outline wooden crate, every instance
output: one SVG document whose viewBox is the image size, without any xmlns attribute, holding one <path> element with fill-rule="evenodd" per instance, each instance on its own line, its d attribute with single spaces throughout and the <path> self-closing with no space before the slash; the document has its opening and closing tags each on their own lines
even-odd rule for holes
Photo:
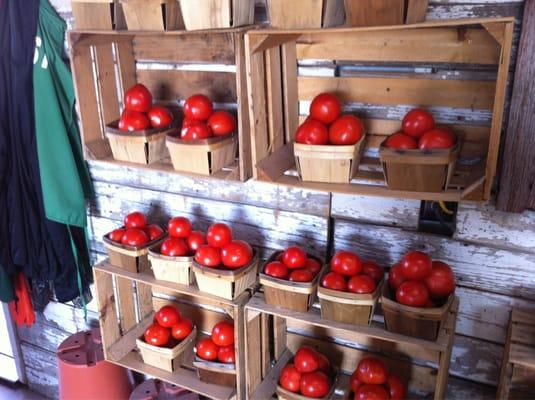
<svg viewBox="0 0 535 400">
<path fill-rule="evenodd" d="M 535 391 L 535 317 L 532 312 L 518 309 L 513 309 L 511 314 L 501 370 L 499 385 L 497 395 L 497 400 L 520 399 L 527 399 L 532 398 Z"/>
<path fill-rule="evenodd" d="M 151 366 L 143 362 L 137 348 L 136 340 L 153 321 L 154 310 L 159 310 L 163 305 L 174 304 L 180 308 L 182 315 L 192 320 L 197 330 L 198 336 L 210 334 L 213 326 L 222 319 L 229 317 L 234 321 L 235 343 L 244 343 L 244 306 L 250 297 L 249 293 L 244 293 L 234 301 L 230 301 L 202 293 L 194 286 L 182 286 L 162 281 L 156 281 L 150 271 L 136 274 L 114 267 L 106 261 L 93 267 L 95 285 L 103 347 L 106 360 L 142 374 L 149 375 L 164 381 L 180 386 L 209 398 L 218 400 L 245 399 L 245 361 L 244 348 L 236 345 L 236 387 L 232 388 L 222 385 L 205 383 L 200 380 L 192 363 L 193 357 L 178 369 L 172 372 Z"/>
<path fill-rule="evenodd" d="M 452 201 L 468 200 L 485 201 L 489 199 L 496 171 L 514 22 L 513 18 L 441 21 L 399 26 L 313 30 L 274 30 L 250 31 L 246 36 L 246 54 L 250 108 L 252 158 L 255 179 L 298 188 L 373 196 Z M 461 137 L 463 145 L 448 189 L 439 193 L 392 190 L 387 188 L 378 155 L 378 148 L 386 136 L 400 130 L 402 113 L 415 106 L 431 108 L 439 123 L 447 123 Z M 348 184 L 333 184 L 302 182 L 297 175 L 292 145 L 296 128 L 304 118 L 308 102 L 321 92 L 333 92 L 358 115 L 362 116 L 368 133 L 364 153 L 355 178 Z M 428 74 L 399 71 L 399 63 L 420 66 L 454 66 L 471 72 L 461 78 L 443 79 L 432 71 Z M 298 65 L 307 65 L 318 60 L 328 61 L 334 70 L 331 76 L 310 76 L 299 73 Z M 477 112 L 485 115 L 489 123 L 485 125 L 475 125 L 462 118 L 451 118 L 450 114 L 468 117 Z M 392 72 L 368 73 L 354 71 L 361 64 L 393 68 Z M 483 76 L 475 66 L 497 69 L 495 74 Z M 391 110 L 400 116 L 386 119 Z"/>
<path fill-rule="evenodd" d="M 454 294 L 450 295 L 448 299 L 441 307 L 433 308 L 425 308 L 405 306 L 391 299 L 392 297 L 387 283 L 383 287 L 383 292 L 380 300 L 385 322 L 386 329 L 392 332 L 410 336 L 427 340 L 436 340 L 441 331 L 443 325 L 447 323 L 447 319 L 449 315 L 450 309 L 455 301 L 456 296 Z"/>
<path fill-rule="evenodd" d="M 201 1 L 195 0 L 180 0 L 180 5 L 184 19 L 185 29 L 190 30 L 215 29 L 237 27 L 254 24 L 254 17 L 255 5 L 253 1 L 247 0 L 205 0 Z"/>
<path fill-rule="evenodd" d="M 184 364 L 193 357 L 193 351 L 194 343 L 197 333 L 195 326 L 190 335 L 177 344 L 172 348 L 154 346 L 145 342 L 143 335 L 135 341 L 144 363 L 153 367 L 162 369 L 172 373 L 177 370 Z"/>
<path fill-rule="evenodd" d="M 236 364 L 228 364 L 208 361 L 195 357 L 193 364 L 197 371 L 200 380 L 207 383 L 213 383 L 230 387 L 236 387 Z"/>
<path fill-rule="evenodd" d="M 282 369 L 292 357 L 292 353 L 304 344 L 315 348 L 330 358 L 332 364 L 339 368 L 341 375 L 336 389 L 337 393 L 346 392 L 349 387 L 349 377 L 353 372 L 361 358 L 372 353 L 382 359 L 408 383 L 412 397 L 443 399 L 447 383 L 458 305 L 457 299 L 450 311 L 448 319 L 436 341 L 426 341 L 388 332 L 382 325 L 374 322 L 371 326 L 357 326 L 323 319 L 315 309 L 306 313 L 302 313 L 267 305 L 262 294 L 256 293 L 245 307 L 245 338 L 247 381 L 247 394 L 249 399 L 270 399 L 276 389 L 278 379 Z"/>
<path fill-rule="evenodd" d="M 447 189 L 452 179 L 461 144 L 457 143 L 452 149 L 414 150 L 392 149 L 385 147 L 383 142 L 379 150 L 379 154 L 386 183 L 389 189 L 395 190 L 425 192 L 442 192 Z"/>
<path fill-rule="evenodd" d="M 180 30 L 184 29 L 184 23 L 179 4 L 177 0 L 120 0 L 123 8 L 128 29 L 134 31 L 144 30 L 153 31 L 167 31 Z"/>
<path fill-rule="evenodd" d="M 148 257 L 154 276 L 158 280 L 160 280 L 188 286 L 193 284 L 194 280 L 194 276 L 192 268 L 193 262 L 193 257 L 184 256 L 182 257 L 173 257 L 164 255 L 160 253 L 160 244 L 149 249 Z"/>
<path fill-rule="evenodd" d="M 72 68 L 78 105 L 84 154 L 87 160 L 101 160 L 114 165 L 132 165 L 126 162 L 113 160 L 109 142 L 105 134 L 105 126 L 119 118 L 122 107 L 122 99 L 125 91 L 136 83 L 143 83 L 152 93 L 156 103 L 174 105 L 197 93 L 203 93 L 223 108 L 237 107 L 238 145 L 237 157 L 231 165 L 212 175 L 218 179 L 245 180 L 252 174 L 250 154 L 250 142 L 248 108 L 246 89 L 244 52 L 244 38 L 245 28 L 207 31 L 139 32 L 115 32 L 69 31 Z M 137 166 L 159 171 L 175 173 L 170 157 L 149 166 Z"/>
<path fill-rule="evenodd" d="M 115 29 L 120 30 L 126 28 L 126 22 L 122 6 L 118 0 L 72 0 L 71 4 L 75 22 L 75 29 L 111 30 Z"/>
<path fill-rule="evenodd" d="M 194 260 L 193 265 L 193 269 L 199 290 L 202 292 L 208 293 L 230 300 L 237 298 L 244 292 L 249 289 L 253 289 L 257 281 L 258 263 L 259 263 L 258 252 L 255 250 L 254 256 L 251 262 L 243 267 L 235 270 L 226 270 L 218 269 L 202 266 Z"/>
<path fill-rule="evenodd" d="M 322 318 L 339 322 L 357 325 L 370 325 L 372 320 L 377 303 L 382 292 L 382 288 L 384 284 L 384 278 L 377 286 L 376 290 L 372 293 L 368 294 L 358 294 L 347 292 L 338 291 L 318 286 L 318 296 L 321 307 L 321 314 Z"/>
<path fill-rule="evenodd" d="M 343 146 L 325 145 L 310 145 L 298 143 L 294 143 L 294 148 L 295 164 L 301 180 L 309 182 L 340 183 L 349 183 L 353 178 L 357 172 L 360 161 L 362 148 L 365 141 L 364 135 L 359 142 L 354 145 Z"/>
<path fill-rule="evenodd" d="M 212 175 L 220 171 L 234 162 L 238 140 L 237 135 L 233 135 L 229 137 L 217 137 L 206 139 L 191 141 L 185 141 L 175 136 L 168 135 L 166 142 L 174 169 L 177 171 L 181 171 L 205 175 Z"/>
<path fill-rule="evenodd" d="M 346 25 L 354 27 L 369 26 L 410 24 L 425 21 L 429 0 L 345 0 Z"/>
<path fill-rule="evenodd" d="M 276 259 L 281 254 L 280 250 L 271 255 L 269 259 L 264 264 L 259 274 L 259 282 L 262 286 L 267 304 L 278 307 L 281 307 L 297 311 L 306 312 L 312 305 L 316 299 L 316 295 L 320 273 L 310 282 L 292 282 L 287 280 L 275 278 L 263 273 L 265 266 Z M 316 259 L 322 266 L 324 261 L 319 258 L 308 254 L 307 256 Z M 323 266 L 324 271 L 328 266 Z"/>
<path fill-rule="evenodd" d="M 283 29 L 317 28 L 338 26 L 343 24 L 345 19 L 343 0 L 294 0 L 290 1 L 284 0 L 267 0 L 266 3 L 268 16 L 270 21 L 270 25 L 274 28 Z"/>
</svg>

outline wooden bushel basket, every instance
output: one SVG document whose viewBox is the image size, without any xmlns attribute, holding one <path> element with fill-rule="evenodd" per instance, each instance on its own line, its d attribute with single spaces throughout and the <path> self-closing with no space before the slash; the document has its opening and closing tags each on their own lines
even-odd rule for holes
<svg viewBox="0 0 535 400">
<path fill-rule="evenodd" d="M 167 31 L 184 29 L 184 24 L 179 4 L 177 0 L 120 0 L 124 11 L 128 30 Z"/>
<path fill-rule="evenodd" d="M 362 147 L 365 141 L 365 134 L 355 145 L 342 146 L 328 145 L 311 145 L 294 143 L 294 154 L 296 167 L 302 181 L 332 183 L 349 183 L 356 173 L 360 162 L 361 152 Z"/>
<path fill-rule="evenodd" d="M 148 256 L 149 248 L 160 244 L 165 239 L 167 235 L 166 233 L 161 237 L 145 244 L 141 246 L 130 246 L 112 241 L 108 236 L 111 232 L 103 236 L 103 241 L 108 253 L 109 261 L 112 265 L 130 272 L 137 273 L 149 269 Z"/>
<path fill-rule="evenodd" d="M 173 167 L 176 171 L 181 171 L 205 175 L 210 175 L 215 173 L 223 168 L 232 164 L 235 160 L 237 145 L 237 136 L 234 134 L 228 137 L 217 137 L 206 139 L 190 141 L 185 141 L 173 135 L 167 135 L 166 144 L 170 154 Z"/>
<path fill-rule="evenodd" d="M 429 0 L 345 0 L 346 24 L 348 26 L 355 27 L 410 24 L 425 21 Z"/>
<path fill-rule="evenodd" d="M 384 278 L 377 286 L 375 292 L 368 294 L 358 294 L 347 292 L 338 291 L 318 286 L 318 296 L 321 307 L 321 316 L 325 319 L 356 325 L 370 325 L 372 320 L 377 302 L 382 293 L 382 287 L 384 284 Z"/>
<path fill-rule="evenodd" d="M 195 326 L 190 334 L 173 348 L 159 347 L 151 345 L 145 342 L 142 337 L 137 339 L 136 343 L 144 363 L 152 366 L 158 368 L 171 372 L 175 371 L 188 361 L 193 355 L 194 340 L 195 340 L 197 333 L 196 327 Z"/>
<path fill-rule="evenodd" d="M 147 165 L 157 162 L 167 157 L 165 142 L 166 135 L 176 129 L 172 127 L 152 129 L 130 132 L 120 131 L 118 128 L 118 120 L 106 126 L 106 137 L 108 138 L 114 159 L 119 161 L 123 161 Z"/>
<path fill-rule="evenodd" d="M 71 2 L 73 15 L 75 20 L 75 29 L 104 30 L 120 30 L 126 28 L 125 18 L 122 7 L 118 0 L 72 0 Z"/>
<path fill-rule="evenodd" d="M 173 257 L 164 255 L 160 253 L 161 244 L 149 249 L 148 256 L 154 275 L 157 280 L 165 281 L 188 286 L 193 284 L 194 276 L 192 268 L 193 260 L 192 256 Z"/>
<path fill-rule="evenodd" d="M 237 27 L 254 24 L 254 1 L 246 0 L 180 0 L 180 5 L 186 30 L 216 29 Z"/>
<path fill-rule="evenodd" d="M 302 312 L 306 312 L 312 305 L 315 300 L 319 277 L 325 269 L 324 265 L 322 269 L 311 282 L 293 282 L 286 280 L 273 277 L 263 273 L 265 266 L 276 259 L 281 252 L 277 251 L 265 262 L 259 275 L 259 281 L 263 288 L 266 303 L 270 305 Z M 315 259 L 323 265 L 322 259 L 309 255 L 307 256 Z"/>
<path fill-rule="evenodd" d="M 223 270 L 202 266 L 193 260 L 193 269 L 199 290 L 203 292 L 230 300 L 234 300 L 241 294 L 248 289 L 253 287 L 256 283 L 258 266 L 258 252 L 254 250 L 253 258 L 250 263 L 241 268 L 234 270 Z"/>
<path fill-rule="evenodd" d="M 203 360 L 196 356 L 193 362 L 193 366 L 197 369 L 197 373 L 200 380 L 204 382 L 231 387 L 236 387 L 237 383 L 236 378 L 236 368 L 235 364 L 229 364 L 214 362 Z"/>
<path fill-rule="evenodd" d="M 281 387 L 277 382 L 276 393 L 279 400 L 310 400 L 311 398 L 303 395 L 291 392 Z M 337 386 L 339 376 L 337 370 L 332 372 L 330 384 L 330 389 L 326 396 L 318 399 L 320 400 L 327 400 L 333 398 L 333 396 Z"/>
<path fill-rule="evenodd" d="M 343 0 L 267 0 L 266 3 L 271 26 L 274 28 L 285 29 L 298 29 L 330 27 L 338 26 L 343 24 L 345 16 L 343 4 Z"/>
<path fill-rule="evenodd" d="M 422 150 L 417 149 L 411 150 L 390 149 L 385 147 L 383 142 L 380 147 L 379 152 L 381 162 L 386 182 L 389 189 L 396 190 L 427 192 L 441 192 L 447 189 L 449 183 L 452 178 L 460 148 L 459 138 L 456 145 L 450 149 Z"/>
<path fill-rule="evenodd" d="M 382 309 L 384 316 L 385 326 L 388 331 L 422 339 L 434 341 L 436 340 L 441 329 L 446 320 L 455 296 L 454 294 L 450 295 L 446 302 L 441 307 L 433 308 L 423 308 L 406 306 L 398 303 L 391 299 L 390 289 L 386 283 L 383 287 L 383 292 L 381 298 Z"/>
</svg>

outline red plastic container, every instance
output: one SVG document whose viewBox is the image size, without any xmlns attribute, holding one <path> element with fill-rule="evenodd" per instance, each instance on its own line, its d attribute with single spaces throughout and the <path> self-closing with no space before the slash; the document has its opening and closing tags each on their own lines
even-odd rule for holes
<svg viewBox="0 0 535 400">
<path fill-rule="evenodd" d="M 198 395 L 176 385 L 165 382 L 155 379 L 150 379 L 145 381 L 134 389 L 130 397 L 130 400 L 200 400 Z"/>
</svg>

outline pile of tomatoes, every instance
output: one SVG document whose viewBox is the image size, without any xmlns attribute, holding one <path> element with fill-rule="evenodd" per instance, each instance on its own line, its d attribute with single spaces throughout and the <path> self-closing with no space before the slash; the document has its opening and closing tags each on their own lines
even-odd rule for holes
<svg viewBox="0 0 535 400">
<path fill-rule="evenodd" d="M 314 279 L 321 269 L 321 264 L 315 259 L 307 256 L 307 253 L 301 248 L 297 246 L 293 246 L 280 253 L 275 261 L 268 262 L 264 268 L 264 274 L 275 278 L 297 282 L 310 282 Z"/>
<path fill-rule="evenodd" d="M 365 357 L 359 363 L 356 369 L 350 379 L 350 388 L 354 395 L 354 400 L 401 400 L 406 398 L 407 394 L 407 387 L 400 377 L 394 373 L 389 373 L 387 366 L 380 359 L 373 357 Z"/>
<path fill-rule="evenodd" d="M 114 230 L 108 235 L 109 239 L 115 242 L 130 246 L 141 246 L 159 238 L 163 236 L 164 232 L 162 228 L 155 224 L 147 224 L 146 216 L 140 212 L 133 212 L 124 217 L 124 227 Z"/>
<path fill-rule="evenodd" d="M 180 311 L 175 307 L 171 305 L 164 306 L 155 314 L 154 323 L 147 328 L 144 333 L 144 338 L 145 342 L 157 347 L 165 347 L 172 348 L 189 336 L 193 329 L 193 325 L 191 320 L 181 316 Z"/>
<path fill-rule="evenodd" d="M 321 281 L 321 287 L 338 291 L 350 292 L 358 294 L 366 294 L 373 293 L 383 278 L 384 272 L 382 268 L 374 262 L 370 261 L 362 261 L 358 255 L 349 251 L 340 251 L 335 254 L 330 263 L 330 271 L 324 275 Z"/>
<path fill-rule="evenodd" d="M 279 379 L 279 385 L 286 390 L 295 393 L 312 398 L 323 398 L 330 392 L 332 383 L 332 377 L 333 373 L 330 362 L 326 356 L 318 352 L 311 347 L 303 346 L 296 352 L 292 362 L 286 365 L 281 372 Z"/>
<path fill-rule="evenodd" d="M 310 106 L 310 112 L 307 118 L 299 127 L 296 133 L 295 139 L 296 143 L 315 145 L 354 145 L 361 139 L 364 134 L 364 126 L 361 120 L 353 115 L 347 114 L 341 115 L 341 104 L 339 100 L 335 95 L 328 93 L 322 93 L 315 97 Z"/>
<path fill-rule="evenodd" d="M 119 130 L 124 131 L 137 131 L 151 128 L 164 128 L 170 126 L 174 118 L 172 113 L 166 108 L 162 106 L 153 105 L 152 93 L 142 84 L 136 84 L 126 91 L 124 98 L 124 105 L 125 109 L 121 115 L 119 122 Z"/>
<path fill-rule="evenodd" d="M 205 236 L 202 232 L 193 230 L 191 222 L 186 217 L 174 217 L 168 221 L 168 231 L 169 237 L 163 241 L 160 249 L 160 253 L 167 256 L 174 257 L 190 256 L 193 255 L 199 246 L 205 243 Z"/>
<path fill-rule="evenodd" d="M 414 307 L 434 308 L 445 302 L 445 300 L 455 291 L 455 278 L 452 270 L 446 263 L 439 261 L 434 261 L 425 253 L 418 251 L 411 251 L 404 256 L 401 261 L 393 266 L 389 272 L 388 281 L 390 288 L 395 295 L 396 301 L 401 304 Z"/>
<path fill-rule="evenodd" d="M 227 136 L 236 131 L 236 121 L 233 115 L 225 111 L 214 111 L 212 102 L 209 98 L 201 94 L 197 94 L 188 98 L 185 103 L 183 110 L 184 116 L 180 137 L 184 140 L 194 140 L 205 139 L 213 137 L 222 137 Z"/>
<path fill-rule="evenodd" d="M 235 364 L 236 360 L 235 354 L 234 337 L 234 326 L 233 322 L 227 320 L 223 320 L 214 325 L 210 337 L 200 340 L 195 347 L 195 351 L 198 357 L 204 360 L 231 364 Z"/>
<path fill-rule="evenodd" d="M 457 141 L 455 134 L 448 127 L 437 127 L 432 114 L 423 109 L 413 109 L 407 113 L 403 119 L 401 131 L 395 133 L 389 136 L 384 143 L 385 147 L 397 149 L 418 149 L 422 150 L 439 149 L 448 149 L 453 147 Z"/>
</svg>

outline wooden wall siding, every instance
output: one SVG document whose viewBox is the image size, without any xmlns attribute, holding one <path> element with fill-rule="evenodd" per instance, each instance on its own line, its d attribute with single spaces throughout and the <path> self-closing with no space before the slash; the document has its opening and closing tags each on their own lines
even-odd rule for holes
<svg viewBox="0 0 535 400">
<path fill-rule="evenodd" d="M 388 265 L 408 248 L 420 246 L 451 262 L 460 278 L 457 293 L 462 300 L 450 373 L 463 379 L 450 379 L 447 398 L 493 398 L 510 307 L 519 306 L 535 309 L 535 250 L 532 242 L 535 229 L 535 211 L 516 215 L 496 212 L 493 206 L 460 205 L 458 216 L 458 230 L 452 240 L 415 232 L 420 202 L 408 200 L 390 200 L 357 196 L 333 195 L 284 188 L 256 182 L 218 182 L 208 179 L 183 177 L 129 167 L 110 167 L 102 162 L 92 161 L 90 167 L 98 196 L 89 208 L 92 256 L 96 262 L 106 256 L 100 237 L 119 223 L 122 217 L 120 209 L 152 210 L 152 215 L 161 222 L 170 214 L 183 214 L 198 217 L 204 227 L 212 219 L 222 219 L 233 224 L 238 235 L 247 235 L 266 251 L 285 245 L 286 241 L 304 243 L 322 251 L 328 246 L 327 239 L 330 230 L 334 229 L 335 246 L 355 248 L 367 257 L 378 259 Z M 50 398 L 57 398 L 56 346 L 68 335 L 91 326 L 96 322 L 95 301 L 90 304 L 89 322 L 84 321 L 82 311 L 68 305 L 52 302 L 31 329 L 19 329 L 29 384 L 37 391 Z M 427 18 L 448 18 L 521 15 L 524 0 L 431 0 Z M 71 27 L 70 0 L 51 0 Z M 366 111 L 397 118 L 404 112 L 402 108 L 385 108 Z M 482 121 L 484 115 L 464 113 L 467 118 Z M 261 6 L 256 10 L 260 20 L 264 20 L 265 11 Z M 443 77 L 460 72 L 450 69 L 438 74 Z M 453 110 L 445 115 L 456 117 Z M 490 384 L 485 387 L 471 382 Z"/>
</svg>

